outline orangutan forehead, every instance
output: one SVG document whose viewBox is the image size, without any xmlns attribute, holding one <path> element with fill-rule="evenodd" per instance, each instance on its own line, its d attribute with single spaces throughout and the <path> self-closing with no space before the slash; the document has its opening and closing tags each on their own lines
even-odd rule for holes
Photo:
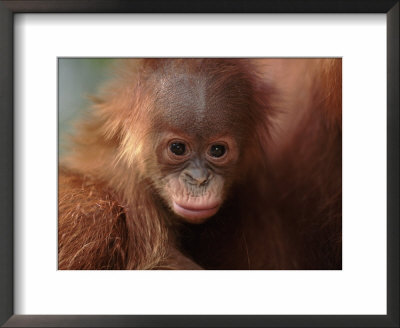
<svg viewBox="0 0 400 328">
<path fill-rule="evenodd" d="M 243 124 L 243 114 L 246 110 L 245 106 L 248 105 L 243 101 L 238 101 L 241 95 L 237 88 L 221 86 L 222 90 L 213 90 L 212 86 L 207 79 L 201 76 L 182 75 L 180 76 L 174 76 L 164 80 L 160 81 L 155 93 L 156 93 L 154 110 L 155 120 L 162 124 L 189 134 L 199 134 L 203 136 L 220 134 L 238 130 Z"/>
</svg>

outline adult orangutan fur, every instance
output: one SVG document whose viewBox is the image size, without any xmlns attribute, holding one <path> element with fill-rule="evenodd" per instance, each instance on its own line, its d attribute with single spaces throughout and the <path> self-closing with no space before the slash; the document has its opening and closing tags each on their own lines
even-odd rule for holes
<svg viewBox="0 0 400 328">
<path fill-rule="evenodd" d="M 341 269 L 341 59 L 130 59 L 122 61 L 115 77 L 94 100 L 92 111 L 79 124 L 68 154 L 61 162 L 59 170 L 59 269 Z"/>
</svg>

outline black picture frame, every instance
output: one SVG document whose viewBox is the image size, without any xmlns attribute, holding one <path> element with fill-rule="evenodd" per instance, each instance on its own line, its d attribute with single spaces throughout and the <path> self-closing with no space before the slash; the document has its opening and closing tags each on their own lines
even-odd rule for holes
<svg viewBox="0 0 400 328">
<path fill-rule="evenodd" d="M 40 0 L 28 1 L 0 1 L 0 191 L 0 323 L 6 327 L 139 327 L 162 326 L 189 327 L 206 326 L 220 327 L 224 326 L 241 327 L 385 327 L 399 327 L 399 148 L 399 0 L 394 0 L 274 0 L 270 1 L 246 0 L 217 1 L 213 0 L 192 1 L 178 0 L 144 0 L 132 1 L 124 0 L 68 1 Z M 387 17 L 387 315 L 260 315 L 244 316 L 214 315 L 210 316 L 164 315 L 157 316 L 133 315 L 94 315 L 14 315 L 13 296 L 14 273 L 13 268 L 13 191 L 14 166 L 13 91 L 13 40 L 14 18 L 15 13 L 385 13 Z"/>
</svg>

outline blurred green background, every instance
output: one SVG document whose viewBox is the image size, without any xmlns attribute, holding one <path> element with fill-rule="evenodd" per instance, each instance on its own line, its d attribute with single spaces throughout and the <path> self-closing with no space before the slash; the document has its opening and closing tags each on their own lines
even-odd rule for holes
<svg viewBox="0 0 400 328">
<path fill-rule="evenodd" d="M 59 157 L 65 153 L 65 147 L 68 142 L 68 135 L 73 133 L 73 123 L 90 107 L 91 103 L 88 96 L 96 94 L 99 88 L 110 75 L 111 65 L 115 59 L 103 58 L 59 58 L 58 63 L 58 117 L 59 139 Z"/>
</svg>

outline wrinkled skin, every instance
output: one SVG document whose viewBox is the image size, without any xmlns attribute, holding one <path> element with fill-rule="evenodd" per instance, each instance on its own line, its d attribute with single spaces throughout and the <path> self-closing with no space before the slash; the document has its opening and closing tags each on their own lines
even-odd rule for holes
<svg viewBox="0 0 400 328">
<path fill-rule="evenodd" d="M 172 211 L 182 218 L 194 223 L 199 223 L 217 213 L 224 200 L 227 188 L 229 187 L 229 173 L 235 170 L 235 165 L 238 159 L 238 148 L 234 139 L 227 137 L 214 137 L 204 141 L 199 138 L 189 137 L 182 137 L 182 134 L 168 134 L 160 143 L 157 150 L 161 171 L 165 173 L 158 181 L 162 189 L 162 196 Z M 178 143 L 186 146 L 185 153 L 181 155 L 174 154 L 171 150 L 171 144 Z M 223 145 L 225 151 L 223 155 L 219 157 L 212 156 L 209 151 L 215 145 Z"/>
</svg>

